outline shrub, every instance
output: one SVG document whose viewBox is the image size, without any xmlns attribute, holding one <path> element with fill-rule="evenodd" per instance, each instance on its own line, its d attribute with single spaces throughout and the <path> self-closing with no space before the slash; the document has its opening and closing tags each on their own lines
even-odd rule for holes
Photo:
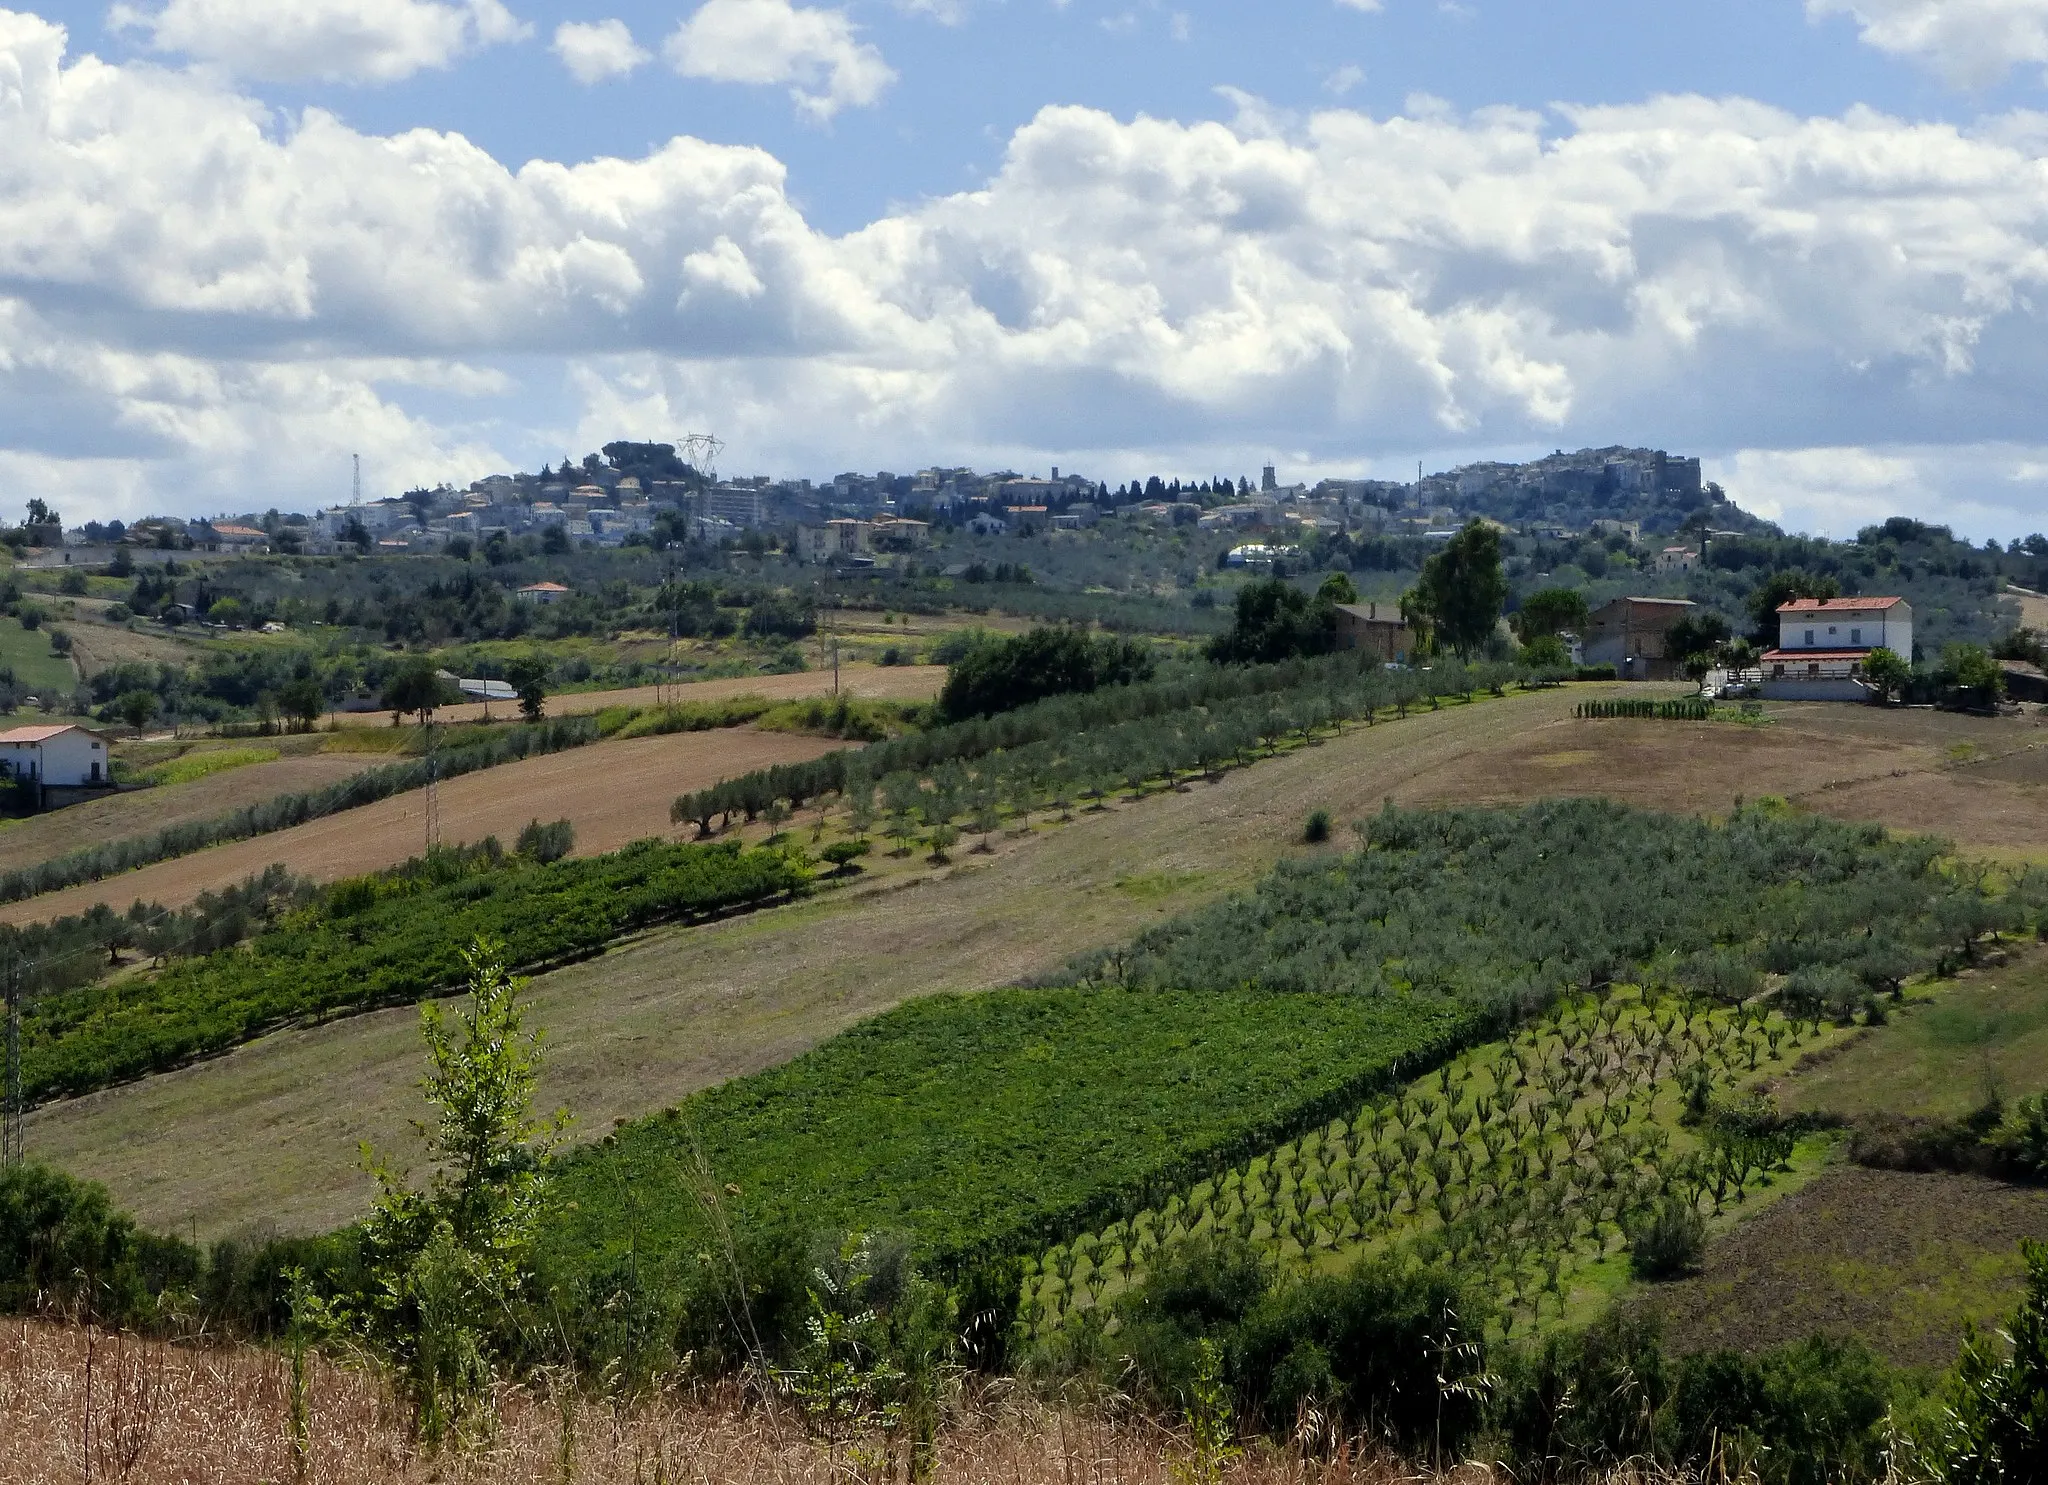
<svg viewBox="0 0 2048 1485">
<path fill-rule="evenodd" d="M 1327 810 L 1317 809 L 1308 816 L 1304 829 L 1303 836 L 1304 841 L 1310 844 L 1322 844 L 1329 840 L 1331 833 L 1331 816 Z"/>
<path fill-rule="evenodd" d="M 1064 626 L 1035 628 L 1025 635 L 982 643 L 952 665 L 939 701 L 939 713 L 951 722 L 996 715 L 1051 696 L 1091 692 L 1105 686 L 1150 680 L 1155 669 L 1149 651 L 1137 642 L 1112 636 L 1092 637 L 1081 629 Z"/>
<path fill-rule="evenodd" d="M 520 831 L 515 843 L 517 853 L 543 865 L 566 858 L 574 850 L 575 834 L 572 822 L 565 818 L 545 825 L 536 818 Z"/>
<path fill-rule="evenodd" d="M 824 860 L 843 871 L 851 867 L 854 862 L 872 852 L 872 842 L 862 839 L 834 842 L 824 847 L 819 854 Z"/>
<path fill-rule="evenodd" d="M 1638 1279 L 1668 1280 L 1697 1270 L 1705 1245 L 1705 1220 L 1691 1203 L 1673 1196 L 1628 1226 L 1628 1242 L 1631 1270 Z"/>
</svg>

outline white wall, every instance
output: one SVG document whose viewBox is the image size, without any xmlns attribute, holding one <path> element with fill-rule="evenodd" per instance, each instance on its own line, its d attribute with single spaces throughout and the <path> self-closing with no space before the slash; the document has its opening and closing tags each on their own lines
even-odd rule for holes
<svg viewBox="0 0 2048 1485">
<path fill-rule="evenodd" d="M 1912 621 L 1910 607 L 1900 604 L 1884 610 L 1840 611 L 1821 613 L 1781 613 L 1780 649 L 1866 649 L 1886 646 L 1910 661 L 1912 657 Z"/>
</svg>

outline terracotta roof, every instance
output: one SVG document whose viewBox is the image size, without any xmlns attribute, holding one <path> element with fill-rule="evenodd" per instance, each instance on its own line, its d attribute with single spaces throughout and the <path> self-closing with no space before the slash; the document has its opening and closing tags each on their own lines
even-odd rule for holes
<svg viewBox="0 0 2048 1485">
<path fill-rule="evenodd" d="M 39 743 L 70 731 L 87 731 L 74 724 L 36 725 L 19 727 L 0 733 L 0 744 L 28 744 Z"/>
<path fill-rule="evenodd" d="M 1774 649 L 1763 652 L 1761 659 L 1767 662 L 1846 660 L 1864 660 L 1872 653 L 1871 648 L 1853 649 Z"/>
<path fill-rule="evenodd" d="M 519 591 L 524 592 L 553 592 L 566 593 L 572 590 L 564 585 L 552 582 L 540 582 L 523 586 Z"/>
<path fill-rule="evenodd" d="M 1792 600 L 1778 608 L 1778 613 L 1822 613 L 1882 610 L 1904 604 L 1904 599 L 1897 597 L 1863 597 L 1823 600 L 1807 598 Z"/>
</svg>

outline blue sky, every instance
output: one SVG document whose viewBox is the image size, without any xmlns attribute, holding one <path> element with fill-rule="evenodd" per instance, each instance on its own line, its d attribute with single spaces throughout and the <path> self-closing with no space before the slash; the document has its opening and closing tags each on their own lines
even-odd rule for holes
<svg viewBox="0 0 2048 1485">
<path fill-rule="evenodd" d="M 79 515 L 307 506 L 337 497 L 348 452 L 362 452 L 373 490 L 580 454 L 603 439 L 717 428 L 739 470 L 802 474 L 952 462 L 1130 475 L 1281 466 L 1297 473 L 1387 472 L 1589 444 L 1642 441 L 1702 455 L 1736 497 L 1797 527 L 1841 532 L 1900 509 L 2003 539 L 2048 526 L 2040 310 L 2048 269 L 2048 0 L 1729 0 L 1716 4 L 1272 0 L 1263 6 L 1099 0 L 733 0 L 555 5 L 495 0 L 136 0 L 118 6 L 45 2 L 1 15 L 0 211 L 0 501 L 41 492 Z"/>
</svg>

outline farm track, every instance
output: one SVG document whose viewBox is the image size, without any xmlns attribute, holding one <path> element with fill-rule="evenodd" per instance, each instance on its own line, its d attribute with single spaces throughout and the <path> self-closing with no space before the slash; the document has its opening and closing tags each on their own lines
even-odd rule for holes
<svg viewBox="0 0 2048 1485">
<path fill-rule="evenodd" d="M 844 744 L 832 739 L 739 728 L 602 742 L 463 775 L 438 786 L 439 829 L 444 845 L 465 844 L 494 834 L 508 847 L 529 820 L 569 819 L 576 827 L 576 855 L 615 850 L 636 839 L 678 834 L 667 818 L 673 796 L 757 768 L 815 758 Z M 138 899 L 182 907 L 204 892 L 233 885 L 277 862 L 321 882 L 381 869 L 424 852 L 427 828 L 425 790 L 417 790 L 287 829 L 238 841 L 1 908 L 0 922 L 20 923 L 76 914 L 101 901 L 121 909 Z M 386 763 L 379 755 L 337 755 Z"/>
<path fill-rule="evenodd" d="M 1401 804 L 1513 803 L 1555 795 L 1604 795 L 1644 807 L 1720 813 L 1739 795 L 1788 794 L 1830 814 L 1906 820 L 1925 775 L 1952 779 L 1965 796 L 1943 829 L 1966 845 L 1998 844 L 2015 831 L 2048 841 L 2048 790 L 1953 770 L 1947 749 L 1966 740 L 1993 754 L 2048 738 L 2037 723 L 1815 706 L 1779 708 L 1774 727 L 1570 719 L 1584 688 L 1423 712 L 1195 784 L 1000 844 L 992 857 L 964 852 L 942 873 L 879 871 L 875 884 L 709 928 L 659 931 L 534 983 L 533 1019 L 548 1028 L 552 1054 L 543 1099 L 575 1109 L 581 1137 L 673 1103 L 696 1088 L 783 1061 L 859 1020 L 919 994 L 1006 984 L 1253 882 L 1294 844 L 1308 810 L 1327 807 L 1342 825 L 1392 799 Z M 361 1211 L 370 1187 L 354 1164 L 359 1139 L 401 1150 L 421 1075 L 415 1012 L 399 1010 L 272 1036 L 215 1060 L 31 1115 L 29 1149 L 109 1187 L 143 1219 L 205 1236 L 265 1224 L 305 1230 L 348 1220 Z M 1838 781 L 1890 778 L 1870 810 Z"/>
</svg>

